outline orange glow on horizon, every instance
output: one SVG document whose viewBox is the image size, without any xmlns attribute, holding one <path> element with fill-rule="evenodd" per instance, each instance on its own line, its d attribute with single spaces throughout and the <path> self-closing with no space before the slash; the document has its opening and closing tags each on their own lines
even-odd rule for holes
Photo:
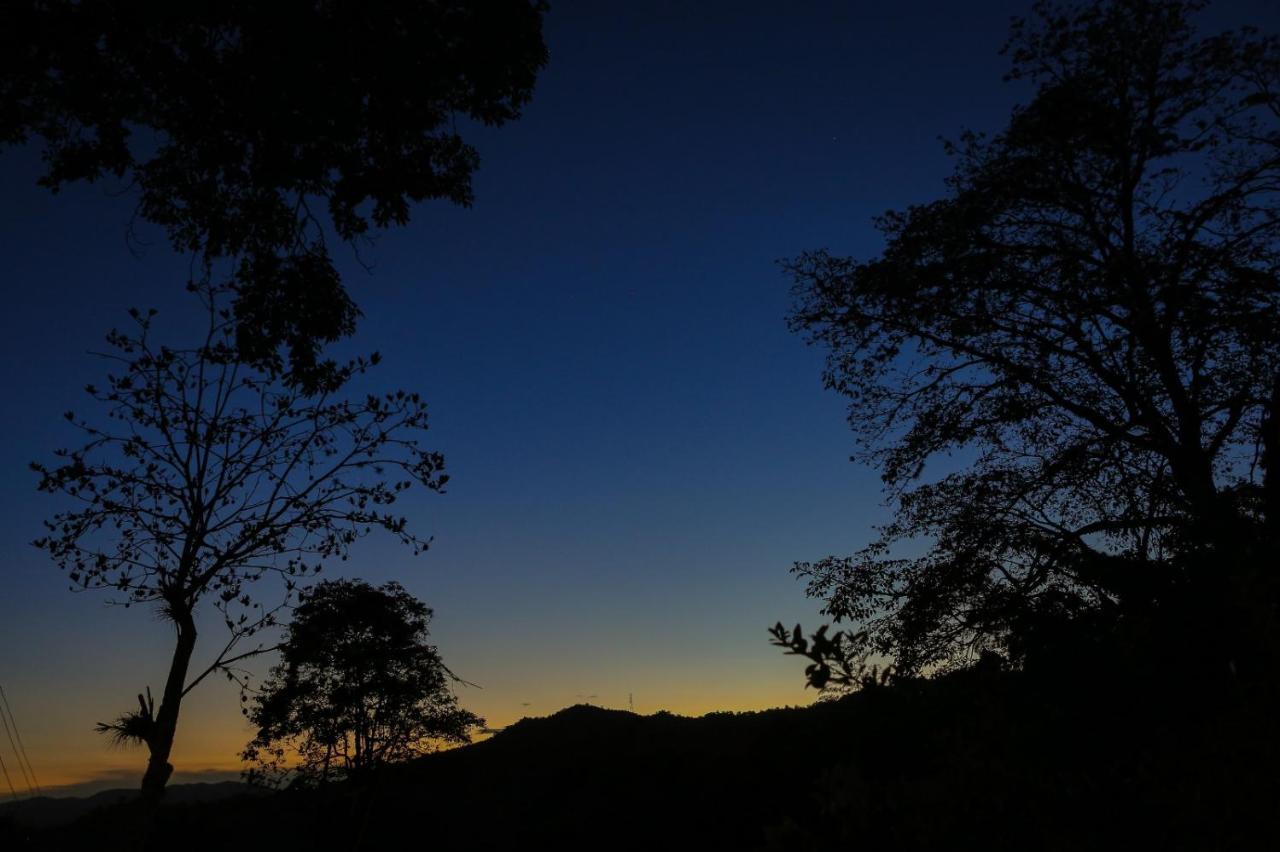
<svg viewBox="0 0 1280 852">
<path fill-rule="evenodd" d="M 108 748 L 104 744 L 92 752 L 48 754 L 38 763 L 40 786 L 46 795 L 86 795 L 80 790 L 87 785 L 102 785 L 106 788 L 131 788 L 140 781 L 147 757 L 145 748 Z M 202 725 L 197 746 L 183 741 L 195 735 L 195 724 L 179 731 L 179 742 L 172 759 L 175 769 L 174 783 L 232 780 L 245 767 L 238 755 L 248 738 L 242 719 L 236 718 L 233 723 L 213 729 Z M 717 712 L 751 712 L 790 706 L 801 706 L 810 702 L 797 702 L 795 690 L 773 697 L 744 697 L 731 704 L 687 695 L 659 706 L 636 704 L 636 715 L 649 716 L 664 711 L 680 716 L 694 718 Z M 544 718 L 576 704 L 587 704 L 605 709 L 628 711 L 624 697 L 623 705 L 597 698 L 574 700 L 554 708 L 531 706 L 519 712 L 492 713 L 486 717 L 490 731 L 476 735 L 472 742 L 482 742 L 498 731 L 526 718 Z M 807 696 L 811 701 L 814 696 L 811 690 Z"/>
</svg>

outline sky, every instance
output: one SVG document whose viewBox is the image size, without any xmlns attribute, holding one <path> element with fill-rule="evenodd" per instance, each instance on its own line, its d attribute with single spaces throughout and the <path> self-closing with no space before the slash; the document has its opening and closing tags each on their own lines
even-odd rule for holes
<svg viewBox="0 0 1280 852">
<path fill-rule="evenodd" d="M 522 119 L 503 128 L 471 131 L 482 158 L 471 210 L 442 203 L 419 205 L 409 226 L 384 233 L 362 260 L 338 251 L 347 285 L 365 315 L 349 347 L 383 355 L 370 387 L 419 391 L 431 403 L 430 445 L 445 454 L 451 480 L 445 494 L 417 494 L 404 510 L 433 546 L 419 557 L 388 538 L 370 538 L 325 575 L 398 581 L 433 608 L 432 637 L 449 667 L 478 686 L 459 689 L 460 702 L 496 727 L 578 703 L 690 714 L 810 703 L 799 662 L 767 644 L 773 622 L 818 624 L 820 605 L 789 572 L 792 562 L 856 551 L 888 516 L 876 471 L 853 463 L 843 400 L 821 387 L 822 354 L 785 329 L 790 284 L 777 262 L 814 248 L 866 258 L 881 246 L 872 216 L 940 196 L 949 165 L 938 137 L 1000 128 L 1026 89 L 1000 81 L 1007 64 L 999 54 L 1010 16 L 1027 12 L 1026 2 L 559 2 L 545 18 L 550 60 Z M 172 630 L 150 612 L 107 606 L 104 595 L 71 592 L 55 565 L 29 544 L 59 501 L 37 492 L 29 464 L 74 439 L 60 417 L 68 408 L 91 414 L 80 389 L 105 373 L 91 352 L 131 306 L 158 308 L 157 328 L 181 329 L 192 308 L 182 289 L 189 261 L 167 250 L 162 233 L 140 229 L 141 246 L 125 237 L 133 200 L 119 184 L 76 185 L 55 196 L 36 186 L 38 150 L 0 151 L 0 256 L 5 258 L 0 374 L 7 406 L 0 461 L 0 677 L 41 785 L 67 792 L 136 784 L 146 755 L 109 747 L 91 726 L 125 711 L 145 685 L 162 686 Z M 236 688 L 211 678 L 184 703 L 173 759 L 180 781 L 233 775 L 250 730 L 241 718 Z M 1211 29 L 1249 22 L 1280 33 L 1280 11 L 1264 2 L 1217 3 L 1206 18 Z M 206 655 L 219 637 L 212 624 L 202 635 Z"/>
</svg>

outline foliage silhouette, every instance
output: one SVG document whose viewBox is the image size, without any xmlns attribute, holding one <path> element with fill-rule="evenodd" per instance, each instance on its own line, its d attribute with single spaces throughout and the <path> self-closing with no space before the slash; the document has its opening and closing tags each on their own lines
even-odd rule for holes
<svg viewBox="0 0 1280 852">
<path fill-rule="evenodd" d="M 835 620 L 861 623 L 834 655 L 884 654 L 904 674 L 964 664 L 989 650 L 1017 661 L 1087 622 L 1101 629 L 1134 619 L 1165 620 L 1177 630 L 1198 626 L 1214 664 L 1270 677 L 1276 633 L 1276 563 L 1280 556 L 1280 156 L 1280 43 L 1249 30 L 1201 38 L 1193 28 L 1195 0 L 1098 0 L 1074 5 L 1037 3 L 1033 18 L 1016 20 L 1005 51 L 1013 61 L 1009 78 L 1033 83 L 1036 93 L 994 137 L 968 133 L 948 146 L 957 163 L 944 198 L 878 219 L 887 244 L 881 256 L 863 262 L 816 251 L 786 262 L 797 295 L 790 326 L 829 350 L 825 383 L 847 397 L 861 458 L 879 466 L 897 512 L 873 544 L 854 555 L 794 566 Z M 955 452 L 966 462 L 962 470 L 929 479 L 928 465 Z M 921 556 L 900 556 L 900 545 L 922 541 L 930 545 Z"/>
<path fill-rule="evenodd" d="M 403 761 L 434 749 L 439 743 L 465 743 L 484 720 L 458 706 L 449 684 L 453 676 L 427 638 L 431 611 L 394 581 L 375 588 L 361 580 L 326 581 L 310 588 L 296 610 L 280 648 L 281 659 L 245 713 L 259 731 L 244 752 L 244 759 L 254 765 L 248 776 L 257 782 L 318 784 L 342 779 L 366 780 L 385 764 Z"/>
<path fill-rule="evenodd" d="M 799 623 L 790 632 L 779 622 L 768 631 L 772 637 L 770 644 L 783 648 L 786 654 L 803 656 L 810 660 L 804 671 L 807 683 L 829 697 L 863 689 L 886 685 L 894 675 L 893 667 L 868 664 L 868 655 L 865 650 L 866 636 L 861 632 L 837 631 L 829 635 L 830 625 L 822 625 L 806 639 Z"/>
<path fill-rule="evenodd" d="M 40 181 L 54 191 L 70 181 L 125 177 L 138 193 L 137 216 L 165 228 L 175 248 L 198 256 L 206 276 L 222 273 L 233 288 L 243 358 L 274 360 L 285 347 L 295 377 L 313 387 L 331 377 L 320 347 L 351 332 L 359 314 L 330 259 L 326 233 L 351 243 L 375 229 L 409 221 L 410 203 L 437 198 L 469 206 L 478 153 L 457 131 L 458 117 L 495 126 L 518 118 L 548 57 L 540 29 L 546 5 L 538 0 L 372 2 L 296 0 L 212 3 L 117 3 L 100 0 L 22 0 L 5 4 L 6 24 L 0 32 L 0 144 L 39 139 L 48 169 Z"/>
<path fill-rule="evenodd" d="M 85 389 L 105 418 L 65 417 L 88 437 L 81 447 L 59 451 L 56 465 L 33 464 L 41 491 L 69 496 L 77 504 L 46 521 L 47 535 L 36 541 L 68 575 L 74 589 L 112 590 L 122 605 L 153 605 L 175 628 L 174 654 L 158 706 L 139 695 L 140 708 L 99 730 L 146 745 L 151 753 L 142 788 L 147 798 L 158 799 L 173 768 L 168 762 L 183 697 L 213 672 L 238 680 L 235 662 L 265 649 L 261 644 L 245 651 L 243 643 L 270 625 L 303 582 L 318 573 L 325 558 L 345 559 L 351 544 L 374 529 L 384 529 L 418 552 L 427 546 L 390 507 L 414 483 L 439 491 L 447 481 L 441 455 L 419 448 L 418 439 L 427 426 L 426 403 L 404 391 L 344 400 L 329 391 L 310 397 L 275 372 L 238 361 L 233 315 L 219 304 L 229 293 L 211 285 L 196 289 L 208 316 L 207 333 L 194 347 L 176 350 L 153 341 L 153 313 L 132 312 L 135 330 L 108 335 L 111 352 L 103 356 L 115 369 L 104 386 Z M 191 676 L 198 608 L 209 601 L 222 615 L 230 636 L 209 664 Z M 335 374 L 343 383 L 366 372 L 379 361 L 376 355 L 349 362 Z M 252 589 L 273 576 L 280 600 L 265 607 Z"/>
</svg>

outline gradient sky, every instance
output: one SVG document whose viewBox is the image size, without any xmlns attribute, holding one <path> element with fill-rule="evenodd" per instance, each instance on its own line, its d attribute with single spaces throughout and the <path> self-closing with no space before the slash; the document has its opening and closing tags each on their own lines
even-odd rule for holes
<svg viewBox="0 0 1280 852">
<path fill-rule="evenodd" d="M 936 197 L 949 168 L 937 137 L 1001 127 L 1023 90 L 1001 82 L 1006 25 L 1028 2 L 629 3 L 558 0 L 546 21 L 551 58 L 524 118 L 508 127 L 472 133 L 483 157 L 473 209 L 422 205 L 408 227 L 381 236 L 367 271 L 341 251 L 348 286 L 365 313 L 354 347 L 384 354 L 371 385 L 420 391 L 431 402 L 433 447 L 445 453 L 452 480 L 445 495 L 419 494 L 405 507 L 418 531 L 436 536 L 430 553 L 416 558 L 387 538 L 365 540 L 341 573 L 378 583 L 395 578 L 434 608 L 433 637 L 450 668 L 484 688 L 461 690 L 461 701 L 497 726 L 580 702 L 691 714 L 809 703 L 799 664 L 768 645 L 765 628 L 774 621 L 816 623 L 818 607 L 787 572 L 793 561 L 856 550 L 885 516 L 876 473 L 847 462 L 852 446 L 841 400 L 820 387 L 821 354 L 785 331 L 789 284 L 775 261 L 815 247 L 866 257 L 880 246 L 872 215 Z M 68 593 L 65 577 L 29 543 L 59 502 L 38 492 L 27 464 L 71 439 L 59 415 L 70 407 L 85 412 L 80 388 L 104 373 L 89 352 L 132 305 L 161 308 L 158 328 L 180 328 L 191 307 L 181 290 L 188 261 L 167 251 L 162 234 L 142 229 L 145 251 L 130 251 L 125 230 L 133 202 L 117 185 L 75 186 L 55 197 L 34 186 L 39 153 L 20 149 L 0 154 L 0 256 L 6 260 L 0 368 L 8 411 L 0 454 L 0 675 L 42 784 L 135 784 L 145 755 L 109 749 L 91 725 L 127 709 L 143 685 L 161 686 L 171 647 L 171 629 L 147 612 L 106 607 L 102 595 Z M 248 737 L 233 687 L 208 680 L 185 703 L 174 756 L 179 781 L 237 768 L 237 753 Z M 1216 28 L 1248 22 L 1280 32 L 1280 10 L 1262 0 L 1219 4 L 1205 17 Z M 202 637 L 209 652 L 219 635 L 211 625 Z"/>
</svg>

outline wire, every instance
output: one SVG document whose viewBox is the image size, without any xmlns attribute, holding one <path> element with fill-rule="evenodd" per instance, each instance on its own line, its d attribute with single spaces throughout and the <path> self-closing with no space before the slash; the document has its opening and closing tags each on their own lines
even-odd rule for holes
<svg viewBox="0 0 1280 852">
<path fill-rule="evenodd" d="M 18 764 L 24 782 L 27 786 L 29 795 L 35 795 L 39 785 L 35 783 L 34 772 L 28 773 L 29 759 L 24 764 L 25 750 L 21 745 L 21 739 L 17 729 L 16 719 L 14 718 L 2 686 L 0 686 L 0 719 Z M 4 720 L 7 712 L 8 721 Z"/>
<path fill-rule="evenodd" d="M 13 739 L 10 733 L 8 723 L 2 710 L 0 710 L 0 723 L 3 727 L 15 756 L 19 761 L 19 767 L 23 781 L 26 785 L 30 796 L 32 789 L 26 774 L 25 769 L 22 765 Z M 9 775 L 6 767 L 5 774 L 8 781 Z M 12 781 L 10 780 L 10 786 L 12 791 Z"/>
<path fill-rule="evenodd" d="M 0 755 L 0 770 L 3 774 L 10 790 L 12 796 L 15 801 L 20 800 L 14 787 L 6 766 L 4 763 L 2 755 Z"/>
<path fill-rule="evenodd" d="M 3 703 L 4 709 L 8 715 L 13 734 L 17 742 L 17 747 L 20 754 L 19 763 L 25 762 L 26 770 L 29 774 L 31 783 L 38 795 L 42 795 L 42 790 L 38 782 L 34 768 L 25 749 L 25 745 L 21 737 L 16 720 L 2 685 L 0 685 L 0 699 Z"/>
<path fill-rule="evenodd" d="M 38 782 L 34 768 L 25 749 L 25 745 L 21 737 L 16 720 L 10 706 L 2 685 L 0 685 L 0 697 L 8 714 L 21 756 L 21 760 L 25 762 L 37 794 L 42 795 L 42 790 Z"/>
</svg>

